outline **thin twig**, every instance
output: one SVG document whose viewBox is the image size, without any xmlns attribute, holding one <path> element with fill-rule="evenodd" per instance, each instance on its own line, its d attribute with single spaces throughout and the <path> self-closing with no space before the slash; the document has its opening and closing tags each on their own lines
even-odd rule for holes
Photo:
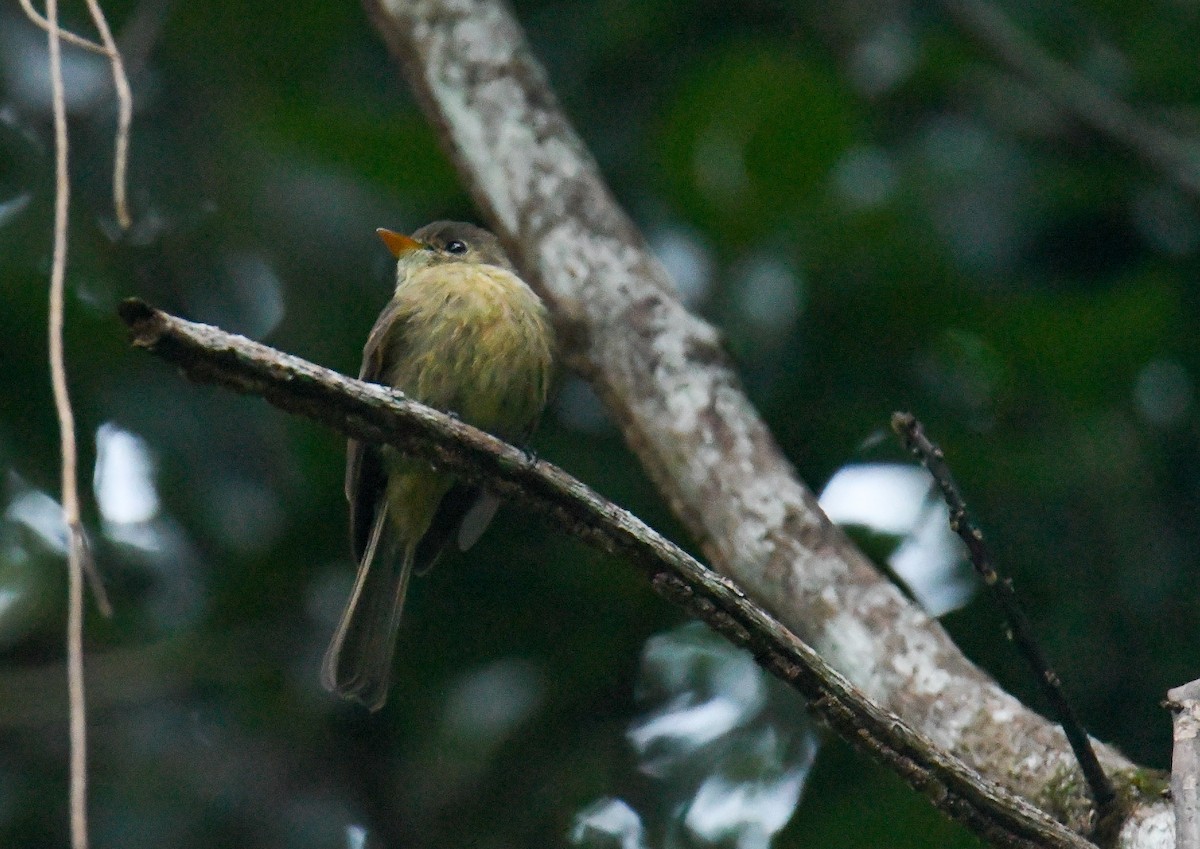
<svg viewBox="0 0 1200 849">
<path fill-rule="evenodd" d="M 555 467 L 462 422 L 378 385 L 360 382 L 238 336 L 162 313 L 137 300 L 126 300 L 119 311 L 133 333 L 133 342 L 180 368 L 191 379 L 261 396 L 278 408 L 313 419 L 360 440 L 386 443 L 549 518 L 556 526 L 593 547 L 624 558 L 647 573 L 654 588 L 738 646 L 746 648 L 769 671 L 795 688 L 839 734 L 900 774 L 913 787 L 986 840 L 998 846 L 1091 848 L 1091 844 L 1019 797 L 988 780 L 867 697 L 726 578 L 710 570 L 630 514 Z"/>
<path fill-rule="evenodd" d="M 87 6 L 103 43 L 99 44 L 58 27 L 59 37 L 64 41 L 107 57 L 110 61 L 113 81 L 118 107 L 118 125 L 115 137 L 113 180 L 113 199 L 115 216 L 122 230 L 128 230 L 132 223 L 128 205 L 127 175 L 133 107 L 132 93 L 122 56 L 98 0 L 87 0 Z M 31 0 L 19 0 L 23 10 L 31 22 L 49 32 L 51 23 L 32 6 Z M 100 584 L 90 571 L 88 575 L 94 593 Z"/>
<path fill-rule="evenodd" d="M 102 45 L 64 29 L 58 28 L 59 37 L 65 42 L 102 55 L 109 55 L 109 51 Z M 18 0 L 24 12 L 31 22 L 49 33 L 51 29 L 50 22 L 33 7 L 31 0 Z"/>
<path fill-rule="evenodd" d="M 118 102 L 118 126 L 115 142 L 113 190 L 115 216 L 123 230 L 131 226 L 127 200 L 127 170 L 130 131 L 132 119 L 132 95 L 121 55 L 97 0 L 87 0 L 94 22 L 104 41 L 103 46 L 53 25 L 32 6 L 31 0 L 18 0 L 29 20 L 52 36 L 56 33 L 61 40 L 110 57 L 115 90 Z M 100 613 L 107 618 L 112 616 L 112 606 L 84 534 L 79 554 L 81 566 Z M 63 272 L 65 276 L 65 245 L 64 241 Z M 74 441 L 74 426 L 71 420 L 71 434 Z M 83 535 L 82 524 L 78 531 Z"/>
<path fill-rule="evenodd" d="M 969 517 L 966 505 L 945 459 L 943 451 L 928 438 L 920 422 L 910 413 L 894 413 L 891 425 L 907 447 L 929 471 L 941 491 L 949 509 L 951 529 L 957 533 L 966 545 L 972 563 L 1000 607 L 1007 621 L 1010 635 L 1035 674 L 1041 688 L 1058 718 L 1079 763 L 1097 807 L 1097 824 L 1108 823 L 1116 798 L 1115 790 L 1100 764 L 1088 736 L 1064 691 L 1058 675 L 1054 672 L 1034 636 L 1032 627 L 1016 594 L 1011 580 L 998 574 L 985 544 L 982 532 Z"/>
<path fill-rule="evenodd" d="M 81 524 L 77 526 L 83 540 L 79 554 L 82 571 L 87 580 L 100 613 L 106 617 L 112 617 L 112 606 L 87 543 Z M 48 19 L 40 15 L 32 6 L 29 0 L 20 0 L 22 7 L 31 21 L 46 31 L 52 37 L 56 32 L 61 39 L 109 56 L 109 52 L 106 48 L 83 39 L 57 27 L 52 27 Z M 64 222 L 62 246 L 62 267 L 59 272 L 57 320 L 58 324 L 57 335 L 61 348 L 62 296 L 62 286 L 65 275 L 66 249 Z M 51 291 L 51 356 L 53 362 L 55 338 L 55 294 L 54 273 L 52 270 Z M 62 171 L 66 175 L 66 139 L 64 123 L 61 147 L 58 138 L 57 113 L 55 118 L 56 150 L 62 149 L 63 153 Z M 76 476 L 75 469 L 76 465 L 74 445 L 74 423 L 72 417 L 67 423 L 72 444 L 71 475 L 73 481 Z M 69 177 L 64 177 L 56 186 L 56 202 L 60 192 L 65 199 L 69 196 Z M 78 507 L 77 484 L 72 484 L 72 499 L 75 503 L 74 513 L 78 518 L 79 512 Z M 56 227 L 55 250 L 58 251 L 58 209 L 56 205 Z M 62 213 L 65 222 L 68 205 L 64 199 Z M 117 204 L 119 217 L 124 203 L 123 199 Z M 61 78 L 61 47 L 58 62 Z M 66 411 L 70 413 L 69 397 L 66 401 Z M 66 499 L 64 495 L 64 515 L 67 511 Z M 120 139 L 118 139 L 118 158 L 120 158 Z M 66 394 L 64 373 L 63 382 L 64 398 Z M 64 450 L 64 464 L 68 461 Z M 123 172 L 120 184 L 124 185 Z M 56 252 L 55 262 L 60 261 Z M 56 159 L 56 171 L 59 166 Z M 121 162 L 122 172 L 125 168 Z M 63 111 L 65 117 L 65 105 Z"/>
<path fill-rule="evenodd" d="M 984 0 L 939 0 L 942 6 L 963 30 L 984 46 L 1005 66 L 1046 95 L 1069 115 L 1098 134 L 1131 152 L 1177 185 L 1194 199 L 1200 199 L 1200 146 L 1146 119 L 1116 95 L 1052 56 L 1008 19 L 999 9 Z"/>
<path fill-rule="evenodd" d="M 171 9 L 176 0 L 140 0 L 132 14 L 123 22 L 117 39 L 127 77 L 131 80 L 136 80 L 145 67 L 149 57 L 155 46 L 170 15 Z"/>
<path fill-rule="evenodd" d="M 127 172 L 130 134 L 133 109 L 133 97 L 121 55 L 98 0 L 87 0 L 88 8 L 111 63 L 113 81 L 118 103 L 118 125 L 115 137 L 113 180 L 113 197 L 115 214 L 121 230 L 128 230 L 132 224 L 127 201 Z"/>
<path fill-rule="evenodd" d="M 1173 713 L 1173 747 L 1171 781 L 1171 793 L 1175 811 L 1176 849 L 1200 849 L 1200 679 L 1170 690 L 1166 704 Z"/>
<path fill-rule="evenodd" d="M 56 188 L 53 256 L 50 285 L 49 322 L 49 353 L 54 399 L 60 428 L 62 471 L 62 502 L 64 518 L 68 531 L 68 568 L 69 578 L 67 639 L 70 716 L 70 824 L 73 849 L 86 849 L 88 842 L 86 801 L 86 711 L 82 641 L 83 619 L 83 576 L 86 553 L 78 499 L 77 456 L 74 419 L 66 378 L 63 343 L 64 296 L 70 187 L 69 182 L 65 96 L 58 22 L 57 0 L 47 0 L 49 51 L 55 136 Z"/>
</svg>

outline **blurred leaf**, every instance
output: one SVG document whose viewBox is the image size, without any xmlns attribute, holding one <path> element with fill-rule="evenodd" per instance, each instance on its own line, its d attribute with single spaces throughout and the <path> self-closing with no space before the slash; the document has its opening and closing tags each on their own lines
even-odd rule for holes
<svg viewBox="0 0 1200 849">
<path fill-rule="evenodd" d="M 690 71 L 665 118 L 661 131 L 664 175 L 671 195 L 698 224 L 721 235 L 722 243 L 741 245 L 762 237 L 819 196 L 838 157 L 852 142 L 855 119 L 849 98 L 838 79 L 816 62 L 803 60 L 779 45 L 765 44 L 734 44 Z"/>
</svg>

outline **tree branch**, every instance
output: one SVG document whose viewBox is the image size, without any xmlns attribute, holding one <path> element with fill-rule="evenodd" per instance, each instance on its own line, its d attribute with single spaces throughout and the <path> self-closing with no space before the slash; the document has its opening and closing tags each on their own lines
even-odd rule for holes
<svg viewBox="0 0 1200 849">
<path fill-rule="evenodd" d="M 1112 92 L 1106 90 L 1066 64 L 1055 59 L 1009 20 L 999 9 L 984 0 L 939 0 L 942 6 L 961 29 L 988 50 L 1002 64 L 1046 96 L 1078 122 L 1136 156 L 1188 194 L 1194 200 L 1200 200 L 1200 146 L 1146 119 Z"/>
<path fill-rule="evenodd" d="M 762 666 L 802 694 L 814 711 L 849 742 L 865 750 L 985 840 L 998 846 L 1086 848 L 1092 845 L 1034 807 L 981 776 L 872 701 L 829 666 L 815 652 L 754 603 L 730 581 L 708 569 L 625 510 L 604 499 L 565 472 L 464 423 L 378 385 L 363 383 L 218 329 L 182 320 L 130 299 L 121 305 L 121 316 L 133 331 L 133 343 L 182 368 L 191 379 L 261 396 L 282 410 L 306 416 L 358 439 L 383 442 L 492 491 L 548 518 L 553 524 L 591 546 L 626 559 L 646 573 L 654 589 L 736 645 L 751 651 Z"/>
<path fill-rule="evenodd" d="M 1171 788 L 1176 820 L 1177 849 L 1200 849 L 1200 680 L 1187 683 L 1169 691 L 1167 705 L 1173 712 L 1173 746 Z"/>
<path fill-rule="evenodd" d="M 514 18 L 498 0 L 365 0 L 367 9 L 491 226 L 504 239 L 511 255 L 554 310 L 568 363 L 591 382 L 649 474 L 711 563 L 861 688 L 943 748 L 1083 833 L 1090 827 L 1093 808 L 1061 730 L 1025 707 L 961 655 L 939 624 L 905 599 L 823 514 L 743 393 L 713 327 L 685 311 L 666 272 L 603 184 L 598 168 L 560 109 Z M 1171 809 L 1157 798 L 1133 805 L 1121 836 L 1126 845 L 1145 845 L 1170 829 Z M 1135 766 L 1103 745 L 1097 754 L 1112 777 Z"/>
<path fill-rule="evenodd" d="M 907 448 L 927 469 L 942 493 L 949 512 L 949 525 L 967 548 L 969 559 L 1003 613 L 1012 640 L 1030 667 L 1044 696 L 1059 719 L 1097 805 L 1098 819 L 1096 833 L 1114 825 L 1116 793 L 1098 760 L 1085 729 L 1064 691 L 1060 678 L 1051 666 L 1035 637 L 1032 626 L 1010 579 L 1001 577 L 993 563 L 981 530 L 970 517 L 966 505 L 941 448 L 929 439 L 922 424 L 912 414 L 896 412 L 892 418 L 892 427 Z"/>
</svg>

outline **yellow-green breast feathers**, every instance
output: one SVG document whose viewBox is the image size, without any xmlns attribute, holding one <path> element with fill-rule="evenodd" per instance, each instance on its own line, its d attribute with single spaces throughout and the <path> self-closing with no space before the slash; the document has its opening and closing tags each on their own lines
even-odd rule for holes
<svg viewBox="0 0 1200 849">
<path fill-rule="evenodd" d="M 417 269 L 399 282 L 393 300 L 393 321 L 383 358 L 382 380 L 419 401 L 456 414 L 468 422 L 510 440 L 523 439 L 534 425 L 546 399 L 552 369 L 552 335 L 544 305 L 532 290 L 511 271 L 494 265 L 474 265 L 463 262 L 439 264 Z"/>
</svg>

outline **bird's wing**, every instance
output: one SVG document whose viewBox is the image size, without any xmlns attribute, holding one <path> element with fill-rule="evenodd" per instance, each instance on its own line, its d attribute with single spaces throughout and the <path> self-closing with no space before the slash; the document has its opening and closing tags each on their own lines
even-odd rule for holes
<svg viewBox="0 0 1200 849">
<path fill-rule="evenodd" d="M 345 493 L 350 506 L 350 533 L 353 556 L 360 563 L 368 548 L 376 517 L 375 512 L 386 485 L 386 477 L 378 445 L 361 443 L 352 439 L 348 441 Z M 394 326 L 405 319 L 400 316 L 401 305 L 393 301 L 382 312 L 369 335 L 365 345 L 359 379 L 367 382 L 380 383 L 383 376 L 385 353 L 395 356 L 402 339 L 402 326 Z"/>
<path fill-rule="evenodd" d="M 499 500 L 477 487 L 456 483 L 441 500 L 428 531 L 421 540 L 413 558 L 414 571 L 421 575 L 432 566 L 452 539 L 456 539 L 459 548 L 464 551 L 475 543 L 489 524 L 499 504 Z M 350 505 L 350 530 L 352 549 L 356 561 L 360 562 L 368 549 L 377 518 L 376 511 L 388 483 L 379 446 L 348 440 L 345 492 Z M 385 362 L 394 362 L 403 355 L 404 337 L 404 303 L 391 302 L 379 317 L 365 344 L 360 379 L 369 382 L 386 383 Z"/>
<path fill-rule="evenodd" d="M 480 488 L 462 483 L 455 483 L 441 500 L 428 530 L 419 543 L 414 557 L 415 573 L 421 575 L 428 571 L 453 538 L 457 540 L 459 550 L 465 551 L 475 543 L 489 524 L 500 503 L 499 499 Z"/>
</svg>

